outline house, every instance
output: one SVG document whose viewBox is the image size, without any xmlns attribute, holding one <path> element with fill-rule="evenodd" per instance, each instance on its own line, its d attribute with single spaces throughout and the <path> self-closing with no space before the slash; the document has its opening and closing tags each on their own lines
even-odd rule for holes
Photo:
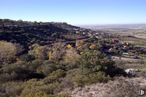
<svg viewBox="0 0 146 97">
<path fill-rule="evenodd" d="M 129 55 L 129 53 L 124 52 L 123 55 Z"/>
</svg>

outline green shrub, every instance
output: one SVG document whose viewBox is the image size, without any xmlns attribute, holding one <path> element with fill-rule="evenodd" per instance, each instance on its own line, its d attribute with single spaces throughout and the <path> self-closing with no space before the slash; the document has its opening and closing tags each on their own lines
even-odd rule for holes
<svg viewBox="0 0 146 97">
<path fill-rule="evenodd" d="M 25 65 L 24 64 L 26 63 L 16 63 L 14 64 L 8 64 L 3 66 L 0 70 L 1 74 L 0 72 L 0 78 L 1 76 L 0 82 L 12 81 L 16 80 L 14 81 L 19 80 L 26 80 L 34 78 L 38 78 L 39 79 L 44 77 L 44 75 L 42 74 L 36 73 L 34 69 L 28 69 L 30 68 L 26 66 L 29 64 Z"/>
<path fill-rule="evenodd" d="M 42 46 L 38 44 L 34 44 L 30 47 L 31 49 L 29 52 L 29 54 L 33 56 L 37 59 L 43 60 L 48 59 L 48 57 L 47 53 L 49 48 L 47 47 L 49 46 Z"/>
<path fill-rule="evenodd" d="M 31 61 L 35 59 L 34 56 L 27 54 L 23 54 L 25 55 L 22 55 L 18 58 L 22 61 L 28 62 Z"/>
<path fill-rule="evenodd" d="M 41 91 L 38 92 L 33 93 L 31 92 L 26 94 L 22 94 L 19 96 L 16 97 L 52 97 L 47 94 Z"/>
<path fill-rule="evenodd" d="M 0 84 L 0 89 L 1 93 L 0 91 L 0 97 L 12 97 L 16 97 L 16 95 L 20 95 L 20 94 L 23 89 L 23 82 L 8 82 L 6 83 Z M 2 96 L 2 95 L 3 95 L 4 96 Z"/>
<path fill-rule="evenodd" d="M 31 61 L 33 62 L 28 62 L 27 67 L 29 70 L 36 71 L 38 67 L 42 65 L 43 64 L 43 60 L 37 59 L 35 60 Z"/>
<path fill-rule="evenodd" d="M 43 81 L 46 83 L 51 83 L 55 81 L 58 81 L 60 77 L 61 78 L 65 76 L 65 71 L 60 69 L 59 69 L 55 71 L 54 71 L 46 77 Z"/>
<path fill-rule="evenodd" d="M 38 81 L 35 79 L 31 79 L 33 80 L 30 80 L 26 82 L 22 85 L 24 85 L 24 88 L 21 94 L 22 95 L 26 95 L 30 93 L 36 93 L 42 91 L 47 92 L 45 91 L 49 91 L 49 94 L 51 92 L 52 93 L 55 86 L 56 86 L 55 84 L 53 88 L 53 86 L 49 86 L 43 82 L 42 81 Z"/>
<path fill-rule="evenodd" d="M 16 58 L 17 51 L 17 47 L 12 43 L 4 41 L 0 41 L 0 64 L 4 64 L 13 62 Z"/>
<path fill-rule="evenodd" d="M 57 64 L 51 63 L 48 61 L 44 61 L 46 62 L 42 62 L 44 63 L 37 68 L 37 72 L 42 73 L 46 76 L 47 76 L 54 71 L 57 70 L 58 67 L 55 65 Z"/>
<path fill-rule="evenodd" d="M 71 48 L 73 49 L 70 49 L 66 50 L 66 52 L 64 56 L 63 57 L 63 63 L 68 64 L 73 64 L 71 65 L 76 64 L 77 61 L 79 61 L 80 56 L 75 49 Z"/>
<path fill-rule="evenodd" d="M 31 93 L 29 93 L 24 95 L 25 94 L 22 94 L 19 96 L 16 97 L 71 97 L 69 95 L 65 94 L 51 95 L 41 91 L 38 92 L 34 93 L 29 92 Z"/>
<path fill-rule="evenodd" d="M 81 72 L 77 72 L 79 73 L 74 76 L 72 76 L 72 81 L 74 82 L 75 86 L 80 86 L 89 85 L 93 83 L 100 82 L 106 82 L 111 79 L 110 78 L 110 77 L 105 75 L 105 73 L 103 72 L 95 72 L 87 74 L 82 74 Z"/>
</svg>

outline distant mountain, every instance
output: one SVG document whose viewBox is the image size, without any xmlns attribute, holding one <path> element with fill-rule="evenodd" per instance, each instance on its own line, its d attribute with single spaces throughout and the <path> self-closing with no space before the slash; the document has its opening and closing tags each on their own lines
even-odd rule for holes
<svg viewBox="0 0 146 97">
<path fill-rule="evenodd" d="M 107 25 L 81 25 L 80 27 L 86 28 L 94 30 L 105 29 L 146 29 L 146 24 L 111 24 Z"/>
</svg>

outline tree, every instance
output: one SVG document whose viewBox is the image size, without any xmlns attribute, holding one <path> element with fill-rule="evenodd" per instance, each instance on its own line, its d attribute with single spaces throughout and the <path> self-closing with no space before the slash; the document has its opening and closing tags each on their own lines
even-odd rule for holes
<svg viewBox="0 0 146 97">
<path fill-rule="evenodd" d="M 67 64 L 76 64 L 77 60 L 78 62 L 80 58 L 80 56 L 75 49 L 71 48 L 73 49 L 70 49 L 66 50 L 66 52 L 63 58 L 64 59 L 63 62 Z"/>
<path fill-rule="evenodd" d="M 57 61 L 61 60 L 65 52 L 65 44 L 60 42 L 56 43 L 55 42 L 52 48 L 52 60 Z"/>
<path fill-rule="evenodd" d="M 37 59 L 39 59 L 44 60 L 48 58 L 47 51 L 48 53 L 48 47 L 46 46 L 41 46 L 38 44 L 34 44 L 33 46 L 32 44 L 31 50 L 29 52 L 30 55 L 32 55 Z"/>
<path fill-rule="evenodd" d="M 16 59 L 17 49 L 17 48 L 13 43 L 4 41 L 0 41 L 0 64 L 11 63 L 12 62 Z"/>
</svg>

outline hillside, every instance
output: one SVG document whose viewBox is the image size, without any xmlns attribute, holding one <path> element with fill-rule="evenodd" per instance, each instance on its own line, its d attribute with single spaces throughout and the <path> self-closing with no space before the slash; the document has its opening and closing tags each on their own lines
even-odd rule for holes
<svg viewBox="0 0 146 97">
<path fill-rule="evenodd" d="M 111 92 L 111 97 L 117 97 L 115 96 L 122 97 L 124 95 L 132 97 L 137 97 L 138 94 L 134 93 L 133 95 L 132 91 L 136 91 L 140 89 L 139 87 L 138 81 L 142 79 L 140 83 L 143 83 L 145 75 L 145 71 L 141 68 L 145 66 L 145 62 L 143 58 L 145 58 L 146 48 L 137 46 L 137 45 L 125 41 L 122 36 L 104 31 L 100 30 L 95 31 L 74 26 L 70 25 L 66 23 L 62 23 L 46 22 L 48 23 L 38 22 L 17 21 L 6 19 L 1 19 L 0 22 L 0 97 L 107 97 L 108 93 Z M 120 89 L 112 92 L 112 90 L 119 88 L 119 84 L 123 90 L 125 87 L 124 91 L 120 92 L 119 93 Z M 126 71 L 131 67 L 133 71 Z M 129 39 L 134 37 L 125 36 Z M 127 94 L 128 89 L 132 89 Z M 131 81 L 135 80 L 134 85 Z M 98 94 L 96 91 L 102 92 Z M 117 80 L 122 77 L 122 80 Z M 112 86 L 111 83 L 115 83 Z M 113 94 L 118 93 L 115 95 Z"/>
<path fill-rule="evenodd" d="M 17 21 L 15 21 L 6 19 L 4 20 L 1 19 L 0 22 L 0 40 L 4 40 L 12 42 L 19 43 L 22 45 L 26 46 L 30 45 L 34 43 L 47 44 L 53 42 L 51 41 L 56 41 L 60 39 L 63 40 L 64 40 L 64 35 L 68 34 L 69 33 L 75 33 L 75 30 L 80 29 L 79 27 L 72 26 L 68 24 L 64 23 L 54 23 L 52 22 L 48 23 L 44 23 L 38 22 L 40 23 L 34 22 Z"/>
</svg>

